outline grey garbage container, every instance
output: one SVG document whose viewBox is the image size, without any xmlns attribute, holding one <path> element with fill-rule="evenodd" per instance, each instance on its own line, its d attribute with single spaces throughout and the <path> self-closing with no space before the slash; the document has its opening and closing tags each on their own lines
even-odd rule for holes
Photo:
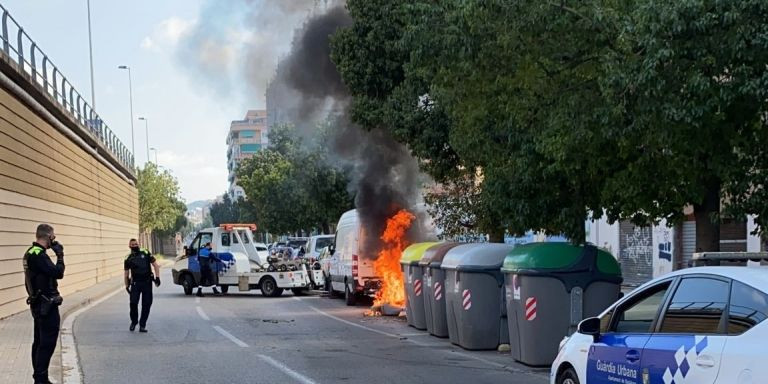
<svg viewBox="0 0 768 384">
<path fill-rule="evenodd" d="M 482 350 L 495 349 L 501 344 L 509 343 L 509 339 L 503 290 L 504 284 L 500 269 L 507 254 L 512 250 L 513 246 L 504 244 L 482 243 L 484 244 L 467 244 L 458 246 L 450 250 L 444 258 L 441 267 L 445 272 L 446 312 L 450 342 L 470 350 Z"/>
<path fill-rule="evenodd" d="M 409 246 L 403 251 L 400 261 L 404 279 L 404 286 L 406 298 L 406 315 L 407 323 L 415 328 L 422 330 L 426 329 L 426 322 L 423 295 L 424 289 L 422 268 L 419 264 L 425 250 L 439 243 L 433 242 L 425 242 L 423 243 L 415 243 Z"/>
<path fill-rule="evenodd" d="M 447 252 L 462 244 L 452 242 L 437 244 L 427 249 L 424 253 L 419 263 L 424 273 L 423 281 L 424 283 L 424 293 L 423 297 L 424 301 L 426 323 L 427 331 L 432 335 L 443 338 L 448 337 L 448 329 L 446 316 L 445 293 L 445 275 L 441 267 L 442 262 Z"/>
<path fill-rule="evenodd" d="M 618 298 L 622 280 L 620 268 L 615 258 L 609 253 L 592 246 L 576 246 L 566 243 L 532 243 L 517 247 L 509 253 L 502 268 L 505 279 L 511 354 L 515 360 L 531 366 L 541 366 L 550 365 L 557 355 L 559 343 L 563 338 L 574 332 L 577 325 L 582 319 L 598 315 Z"/>
</svg>

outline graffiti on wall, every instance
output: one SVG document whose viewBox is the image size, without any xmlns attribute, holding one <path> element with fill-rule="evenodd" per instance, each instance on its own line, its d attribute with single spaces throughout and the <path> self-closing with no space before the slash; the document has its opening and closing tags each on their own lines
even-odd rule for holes
<svg viewBox="0 0 768 384">
<path fill-rule="evenodd" d="M 654 278 L 670 272 L 673 270 L 674 238 L 674 228 L 671 228 L 666 225 L 666 221 L 663 221 L 653 228 L 654 260 Z"/>
<path fill-rule="evenodd" d="M 637 264 L 652 266 L 652 237 L 651 228 L 647 227 L 635 227 L 631 233 L 625 234 L 622 243 L 621 255 L 623 260 L 631 261 Z"/>
</svg>

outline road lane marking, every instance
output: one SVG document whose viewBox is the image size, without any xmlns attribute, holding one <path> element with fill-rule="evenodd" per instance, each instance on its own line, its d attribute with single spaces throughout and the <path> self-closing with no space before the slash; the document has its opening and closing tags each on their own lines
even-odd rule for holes
<svg viewBox="0 0 768 384">
<path fill-rule="evenodd" d="M 313 306 L 307 304 L 310 309 L 322 315 L 346 324 L 380 334 L 391 337 L 397 338 L 423 348 L 432 348 L 436 346 L 435 344 L 423 343 L 411 338 L 408 338 L 403 335 L 394 334 L 358 324 L 341 318 L 327 313 Z M 440 348 L 436 348 L 437 351 L 454 356 L 458 355 L 470 359 L 487 364 L 495 368 L 505 370 L 513 373 L 524 374 L 531 376 L 541 377 L 533 372 L 529 372 L 522 370 L 481 357 L 455 350 L 448 350 Z M 301 302 L 302 299 L 294 297 L 294 299 Z"/>
<path fill-rule="evenodd" d="M 313 306 L 309 306 L 309 308 L 321 315 L 325 316 L 343 323 L 356 327 L 380 334 L 382 335 L 399 339 L 403 338 L 403 336 L 386 332 L 358 324 L 341 318 L 327 313 Z"/>
<path fill-rule="evenodd" d="M 287 375 L 293 378 L 299 382 L 303 384 L 316 384 L 316 382 L 305 376 L 293 370 L 281 363 L 266 355 L 258 354 L 260 355 L 256 355 L 267 363 L 280 370 Z"/>
<path fill-rule="evenodd" d="M 120 288 L 81 308 L 67 316 L 61 325 L 61 351 L 63 384 L 78 384 L 82 383 L 82 374 L 76 347 L 74 336 L 73 324 L 76 318 L 81 314 L 119 293 L 124 291 L 124 288 Z"/>
<path fill-rule="evenodd" d="M 243 348 L 247 348 L 250 346 L 234 336 L 219 326 L 213 326 L 214 329 L 222 335 L 224 336 L 237 345 Z"/>
<path fill-rule="evenodd" d="M 200 306 L 197 306 L 196 309 L 197 312 L 201 318 L 207 321 L 210 321 L 210 319 Z"/>
</svg>

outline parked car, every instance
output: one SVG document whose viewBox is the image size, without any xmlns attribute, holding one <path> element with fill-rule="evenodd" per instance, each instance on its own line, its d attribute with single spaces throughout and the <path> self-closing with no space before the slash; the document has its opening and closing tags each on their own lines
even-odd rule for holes
<svg viewBox="0 0 768 384">
<path fill-rule="evenodd" d="M 281 247 L 286 246 L 287 243 L 284 241 L 277 241 L 268 245 L 268 250 L 270 251 L 278 247 Z"/>
<path fill-rule="evenodd" d="M 289 237 L 286 242 L 285 246 L 292 248 L 294 257 L 302 257 L 305 255 L 302 251 L 307 242 L 308 238 L 304 237 Z"/>
<path fill-rule="evenodd" d="M 316 235 L 309 238 L 304 246 L 305 252 L 305 257 L 313 260 L 317 260 L 320 254 L 323 249 L 328 247 L 333 244 L 335 239 L 335 235 Z"/>
<path fill-rule="evenodd" d="M 583 320 L 578 326 L 578 331 L 562 342 L 559 353 L 551 367 L 550 382 L 554 384 L 656 383 L 667 384 L 671 383 L 722 384 L 763 382 L 768 375 L 768 367 L 765 363 L 765 342 L 768 338 L 768 324 L 765 320 L 768 316 L 768 269 L 758 268 L 717 266 L 688 268 L 655 279 L 641 286 L 611 306 L 598 317 Z"/>
<path fill-rule="evenodd" d="M 362 230 L 357 211 L 351 210 L 344 213 L 338 222 L 334 245 L 330 249 L 331 256 L 329 263 L 329 269 L 330 293 L 343 292 L 346 304 L 351 306 L 355 304 L 358 296 L 373 294 L 380 288 L 380 278 L 374 275 L 373 261 L 361 256 L 362 252 Z"/>
<path fill-rule="evenodd" d="M 321 274 L 321 281 L 323 282 L 323 286 L 325 290 L 330 292 L 330 261 L 332 256 L 330 251 L 331 247 L 326 247 L 321 250 L 319 255 L 317 259 L 313 265 L 313 270 L 319 267 Z"/>
</svg>

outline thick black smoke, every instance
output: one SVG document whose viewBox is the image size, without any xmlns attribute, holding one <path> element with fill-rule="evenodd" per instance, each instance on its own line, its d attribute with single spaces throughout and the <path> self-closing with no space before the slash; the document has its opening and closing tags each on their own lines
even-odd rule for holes
<svg viewBox="0 0 768 384">
<path fill-rule="evenodd" d="M 365 131 L 350 121 L 347 112 L 350 96 L 331 58 L 330 38 L 339 29 L 350 25 L 352 20 L 343 6 L 335 6 L 324 13 L 310 18 L 295 37 L 290 54 L 281 61 L 275 78 L 271 87 L 285 87 L 292 91 L 290 96 L 278 101 L 278 109 L 287 116 L 285 121 L 293 123 L 307 135 L 311 135 L 316 123 L 329 117 L 333 120 L 332 146 L 331 150 L 342 164 L 353 169 L 353 179 L 349 189 L 355 194 L 355 202 L 366 236 L 363 250 L 366 257 L 375 257 L 381 244 L 379 238 L 385 227 L 387 219 L 399 210 L 405 208 L 414 211 L 421 198 L 420 187 L 422 182 L 417 162 L 405 147 L 394 140 L 386 131 L 380 130 Z M 420 231 L 412 231 L 414 236 L 421 236 Z"/>
</svg>

